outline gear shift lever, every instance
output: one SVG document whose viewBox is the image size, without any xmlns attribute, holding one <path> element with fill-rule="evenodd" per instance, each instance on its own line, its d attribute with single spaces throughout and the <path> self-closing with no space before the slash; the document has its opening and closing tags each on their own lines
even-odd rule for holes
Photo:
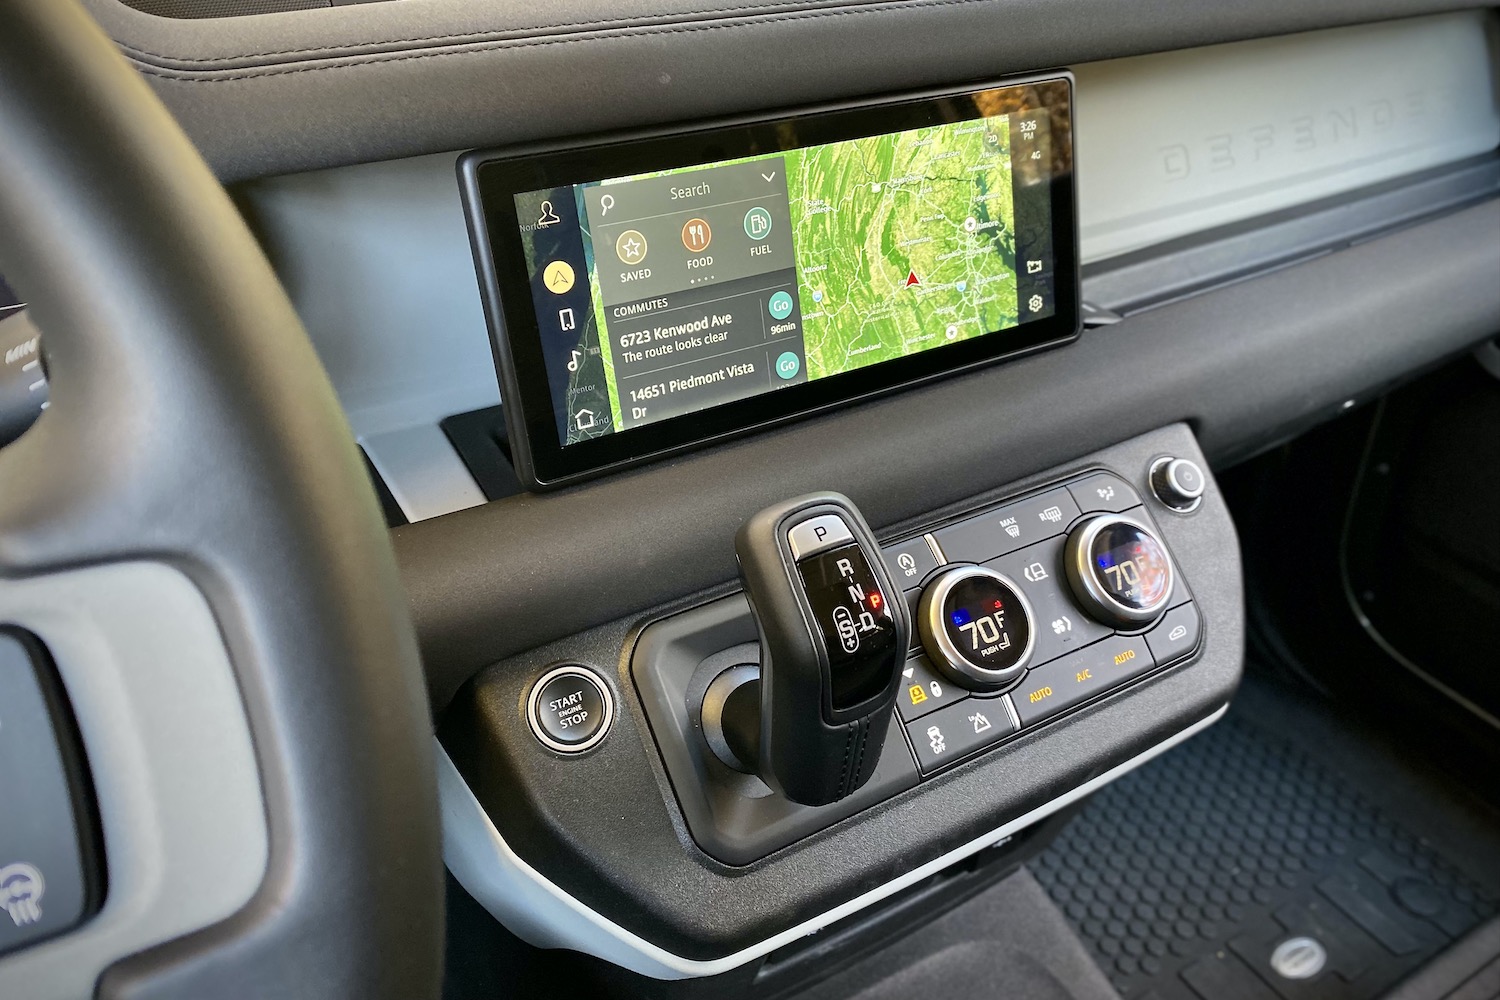
<svg viewBox="0 0 1500 1000">
<path fill-rule="evenodd" d="M 737 533 L 736 546 L 741 574 L 760 633 L 762 646 L 760 770 L 791 800 L 808 805 L 830 804 L 849 795 L 871 778 L 880 757 L 909 639 L 908 612 L 866 523 L 848 498 L 831 493 L 810 495 L 769 507 L 750 518 Z"/>
</svg>

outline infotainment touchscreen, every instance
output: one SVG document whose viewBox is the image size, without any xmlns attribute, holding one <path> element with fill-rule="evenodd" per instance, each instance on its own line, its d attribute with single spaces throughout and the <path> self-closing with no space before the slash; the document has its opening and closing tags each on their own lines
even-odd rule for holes
<svg viewBox="0 0 1500 1000">
<path fill-rule="evenodd" d="M 541 150 L 524 155 L 470 154 L 460 165 L 517 458 L 534 486 L 550 485 L 1075 336 L 1079 324 L 1072 179 L 1070 80 L 1058 77 L 956 94 L 945 94 L 587 147 Z"/>
</svg>

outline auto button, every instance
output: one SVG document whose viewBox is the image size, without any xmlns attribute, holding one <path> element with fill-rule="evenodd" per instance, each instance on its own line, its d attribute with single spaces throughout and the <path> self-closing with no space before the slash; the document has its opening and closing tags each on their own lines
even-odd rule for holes
<svg viewBox="0 0 1500 1000">
<path fill-rule="evenodd" d="M 1100 642 L 1030 671 L 1024 681 L 1010 696 L 1023 726 L 1032 725 L 1115 687 L 1151 669 L 1154 663 L 1149 649 L 1140 637 L 1115 637 Z"/>
</svg>

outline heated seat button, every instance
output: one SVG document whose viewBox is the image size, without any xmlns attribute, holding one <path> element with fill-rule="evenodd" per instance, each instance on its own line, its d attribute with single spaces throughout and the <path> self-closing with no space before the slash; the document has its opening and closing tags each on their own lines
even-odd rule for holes
<svg viewBox="0 0 1500 1000">
<path fill-rule="evenodd" d="M 1162 621 L 1144 636 L 1157 664 L 1164 664 L 1180 658 L 1193 651 L 1197 647 L 1200 630 L 1200 618 L 1194 604 L 1188 603 L 1171 610 L 1163 617 Z"/>
<path fill-rule="evenodd" d="M 1002 698 L 968 698 L 907 724 L 906 728 L 923 774 L 928 774 L 1017 731 Z"/>
<path fill-rule="evenodd" d="M 536 738 L 547 747 L 561 753 L 580 753 L 597 745 L 606 735 L 613 717 L 613 700 L 609 688 L 597 674 L 587 668 L 569 665 L 551 670 L 534 684 L 528 702 L 529 721 Z"/>
</svg>

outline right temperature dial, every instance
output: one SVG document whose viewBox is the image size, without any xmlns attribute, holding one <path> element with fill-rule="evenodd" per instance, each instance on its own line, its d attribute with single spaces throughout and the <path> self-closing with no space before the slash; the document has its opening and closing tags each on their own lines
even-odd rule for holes
<svg viewBox="0 0 1500 1000">
<path fill-rule="evenodd" d="M 1101 621 L 1126 630 L 1140 629 L 1155 621 L 1167 608 L 1174 586 L 1174 570 L 1166 549 L 1151 528 L 1135 518 L 1120 514 L 1101 514 L 1080 524 L 1069 534 L 1065 551 L 1065 569 L 1072 591 L 1084 608 Z"/>
</svg>

